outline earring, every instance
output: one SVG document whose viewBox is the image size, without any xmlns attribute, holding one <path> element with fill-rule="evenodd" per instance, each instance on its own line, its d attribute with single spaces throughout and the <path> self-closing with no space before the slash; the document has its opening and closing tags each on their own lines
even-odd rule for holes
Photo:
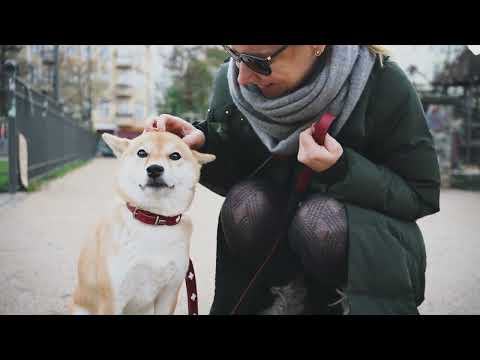
<svg viewBox="0 0 480 360">
<path fill-rule="evenodd" d="M 315 52 L 315 56 L 319 57 L 322 53 L 321 51 L 317 49 Z"/>
</svg>

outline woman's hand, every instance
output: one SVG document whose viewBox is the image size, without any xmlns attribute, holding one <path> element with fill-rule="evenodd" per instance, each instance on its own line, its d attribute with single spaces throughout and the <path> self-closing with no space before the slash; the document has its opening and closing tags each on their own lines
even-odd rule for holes
<svg viewBox="0 0 480 360">
<path fill-rule="evenodd" d="M 205 141 L 205 134 L 188 122 L 178 117 L 166 114 L 162 114 L 162 115 L 150 117 L 146 122 L 145 129 L 147 131 L 165 131 L 173 133 L 179 136 L 191 149 L 197 149 L 204 145 Z"/>
<path fill-rule="evenodd" d="M 332 166 L 339 160 L 343 153 L 343 148 L 334 138 L 327 133 L 325 139 L 324 145 L 317 144 L 313 137 L 313 130 L 311 126 L 307 129 L 299 134 L 299 150 L 297 158 L 299 162 L 300 162 L 317 172 L 322 172 L 328 169 Z"/>
</svg>

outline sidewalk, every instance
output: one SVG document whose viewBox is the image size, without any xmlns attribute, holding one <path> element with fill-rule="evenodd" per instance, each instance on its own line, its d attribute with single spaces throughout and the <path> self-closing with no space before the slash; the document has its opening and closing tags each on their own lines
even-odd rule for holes
<svg viewBox="0 0 480 360">
<path fill-rule="evenodd" d="M 76 264 L 81 246 L 100 215 L 109 207 L 112 189 L 116 160 L 99 158 L 61 178 L 49 182 L 41 191 L 28 194 L 0 195 L 0 314 L 65 314 L 76 279 Z M 441 196 L 442 211 L 438 214 L 419 220 L 424 235 L 427 251 L 427 280 L 426 299 L 420 308 L 421 314 L 480 314 L 480 240 L 479 232 L 480 193 L 451 190 L 444 190 Z M 199 186 L 193 205 L 189 212 L 194 224 L 191 253 L 197 276 L 200 314 L 207 314 L 213 298 L 215 271 L 216 232 L 218 215 L 223 199 L 203 187 Z M 185 287 L 183 285 L 176 314 L 187 314 Z"/>
<path fill-rule="evenodd" d="M 15 197 L 4 195 L 0 209 L 0 314 L 66 314 L 68 304 L 76 279 L 76 264 L 82 244 L 99 217 L 109 206 L 112 192 L 113 176 L 115 169 L 115 159 L 98 158 L 84 166 L 71 172 L 64 177 L 49 182 L 41 191 L 29 194 L 18 193 Z M 216 220 L 223 200 L 203 187 L 199 187 L 194 203 L 189 213 L 195 225 L 192 241 L 192 256 L 195 266 L 199 296 L 199 314 L 207 314 L 212 300 L 214 279 Z M 176 313 L 187 314 L 186 293 L 183 285 Z"/>
<path fill-rule="evenodd" d="M 480 314 L 480 192 L 473 192 L 449 189 L 441 192 L 440 203 L 441 211 L 437 214 L 421 219 L 418 223 L 424 236 L 426 247 L 427 259 L 426 290 L 425 301 L 419 309 L 422 314 L 453 314 L 457 315 Z"/>
<path fill-rule="evenodd" d="M 27 194 L 23 192 L 19 192 L 15 194 L 5 193 L 0 193 L 0 209 L 3 207 L 9 206 L 13 206 L 19 201 L 26 198 Z"/>
</svg>

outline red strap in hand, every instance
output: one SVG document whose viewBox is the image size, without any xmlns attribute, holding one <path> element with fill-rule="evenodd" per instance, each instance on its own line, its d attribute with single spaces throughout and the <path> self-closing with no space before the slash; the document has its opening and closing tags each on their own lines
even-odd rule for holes
<svg viewBox="0 0 480 360">
<path fill-rule="evenodd" d="M 325 138 L 329 128 L 330 128 L 331 124 L 335 118 L 336 117 L 329 113 L 325 113 L 320 120 L 313 125 L 314 130 L 313 133 L 313 137 L 315 140 L 319 145 L 323 145 L 325 141 Z"/>
<path fill-rule="evenodd" d="M 335 116 L 330 113 L 325 113 L 318 122 L 314 123 L 313 128 L 313 137 L 316 142 L 320 145 L 324 145 L 326 135 L 332 123 L 335 119 Z M 308 185 L 309 185 L 313 170 L 307 167 L 299 174 L 297 181 L 295 190 L 300 193 L 302 193 L 306 191 Z"/>
</svg>

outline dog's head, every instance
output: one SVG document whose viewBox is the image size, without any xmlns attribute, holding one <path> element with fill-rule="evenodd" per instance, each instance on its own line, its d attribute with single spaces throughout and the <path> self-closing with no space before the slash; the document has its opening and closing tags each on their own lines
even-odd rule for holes
<svg viewBox="0 0 480 360">
<path fill-rule="evenodd" d="M 167 216 L 172 216 L 182 213 L 188 209 L 193 199 L 195 187 L 199 180 L 202 165 L 215 160 L 215 156 L 210 154 L 203 154 L 191 149 L 176 135 L 166 132 L 145 132 L 136 138 L 131 140 L 104 133 L 102 137 L 120 161 L 120 167 L 117 177 L 117 190 L 122 199 L 140 208 Z"/>
</svg>

